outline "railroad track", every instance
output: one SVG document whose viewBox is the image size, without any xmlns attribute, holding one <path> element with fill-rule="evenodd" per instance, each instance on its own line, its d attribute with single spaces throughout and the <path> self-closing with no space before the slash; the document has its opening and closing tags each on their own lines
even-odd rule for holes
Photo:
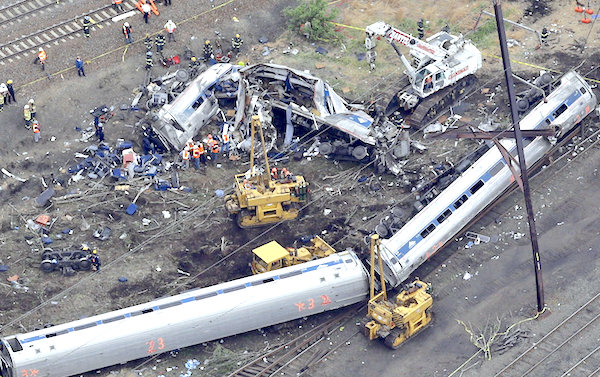
<svg viewBox="0 0 600 377">
<path fill-rule="evenodd" d="M 353 318 L 360 311 L 366 311 L 364 304 L 359 308 L 355 305 L 353 310 L 345 310 L 337 316 L 314 328 L 260 356 L 227 376 L 230 377 L 258 377 L 281 376 L 302 376 L 312 367 L 324 359 L 358 333 L 359 330 L 353 331 L 349 336 L 337 337 L 329 336 L 343 326 L 354 326 Z"/>
<path fill-rule="evenodd" d="M 6 26 L 14 22 L 20 21 L 24 18 L 31 14 L 49 7 L 62 5 L 56 0 L 21 0 L 13 4 L 0 8 L 0 26 Z"/>
<path fill-rule="evenodd" d="M 49 27 L 37 31 L 0 45 L 0 65 L 12 62 L 27 56 L 32 53 L 37 53 L 38 48 L 83 36 L 83 31 L 82 20 L 85 15 L 89 15 L 93 22 L 92 27 L 101 28 L 108 25 L 112 22 L 112 18 L 120 14 L 113 9 L 111 3 L 75 17 L 58 23 Z M 125 12 L 132 10 L 136 7 L 132 2 L 124 2 L 123 5 Z M 15 8 L 18 4 L 25 3 L 45 3 L 51 0 L 26 0 L 11 7 Z M 6 9 L 10 11 L 9 7 L 0 9 L 0 15 L 5 13 L 2 10 Z M 42 8 L 38 8 L 30 12 L 36 11 Z M 52 1 L 56 4 L 55 0 Z"/>
<path fill-rule="evenodd" d="M 600 370 L 599 366 L 600 358 L 600 347 L 596 346 L 585 350 L 575 345 L 583 338 L 589 342 L 589 337 L 595 338 L 600 330 L 600 292 L 551 330 L 537 342 L 522 353 L 494 376 L 519 376 L 523 377 L 528 376 L 595 376 Z M 569 360 L 561 351 L 568 347 L 574 347 L 582 351 L 578 360 Z"/>
</svg>

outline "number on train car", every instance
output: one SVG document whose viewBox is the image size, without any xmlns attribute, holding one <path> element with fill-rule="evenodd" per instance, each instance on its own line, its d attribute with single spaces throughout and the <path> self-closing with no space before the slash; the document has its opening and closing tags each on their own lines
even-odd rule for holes
<svg viewBox="0 0 600 377">
<path fill-rule="evenodd" d="M 35 369 L 22 369 L 21 372 L 21 376 L 24 377 L 33 377 L 38 376 L 39 372 L 39 370 Z"/>
<path fill-rule="evenodd" d="M 310 298 L 305 302 L 301 302 L 295 303 L 295 305 L 298 309 L 298 311 L 311 310 L 315 308 L 316 306 L 316 302 L 314 298 Z M 325 306 L 330 304 L 332 303 L 328 295 L 322 295 L 320 296 L 321 302 L 320 306 Z"/>
<path fill-rule="evenodd" d="M 165 347 L 164 341 L 162 337 L 160 337 L 155 340 L 151 340 L 145 343 L 149 346 L 148 347 L 147 353 L 150 354 L 156 353 L 156 352 L 164 349 Z"/>
</svg>

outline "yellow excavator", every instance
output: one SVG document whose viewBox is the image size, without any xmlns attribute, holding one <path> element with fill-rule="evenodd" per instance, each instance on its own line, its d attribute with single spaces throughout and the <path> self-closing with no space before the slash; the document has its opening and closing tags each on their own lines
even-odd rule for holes
<svg viewBox="0 0 600 377">
<path fill-rule="evenodd" d="M 285 248 L 276 241 L 272 241 L 253 250 L 253 259 L 251 265 L 252 274 L 257 274 L 289 266 L 306 262 L 315 259 L 326 257 L 337 251 L 321 238 L 318 235 L 311 239 L 311 244 L 306 245 L 299 248 Z"/>
<path fill-rule="evenodd" d="M 378 338 L 383 338 L 386 345 L 395 350 L 408 339 L 426 327 L 432 321 L 431 307 L 434 301 L 429 293 L 430 289 L 429 285 L 419 280 L 418 278 L 397 295 L 395 302 L 388 301 L 384 277 L 380 275 L 381 291 L 375 295 L 375 251 L 377 251 L 377 256 L 379 271 L 383 271 L 382 261 L 380 257 L 380 240 L 378 235 L 374 233 L 371 237 L 370 253 L 371 257 L 370 262 L 370 297 L 367 316 L 364 320 L 364 333 L 371 340 Z"/>
<path fill-rule="evenodd" d="M 308 185 L 303 176 L 289 175 L 280 179 L 271 177 L 261 122 L 258 116 L 254 115 L 251 120 L 251 142 L 250 169 L 248 173 L 235 175 L 234 194 L 225 196 L 225 206 L 228 212 L 235 217 L 239 228 L 247 228 L 261 226 L 281 221 L 296 219 L 302 204 L 308 202 Z M 254 161 L 254 149 L 256 128 L 258 128 L 265 159 L 266 170 L 260 174 L 255 170 Z"/>
</svg>

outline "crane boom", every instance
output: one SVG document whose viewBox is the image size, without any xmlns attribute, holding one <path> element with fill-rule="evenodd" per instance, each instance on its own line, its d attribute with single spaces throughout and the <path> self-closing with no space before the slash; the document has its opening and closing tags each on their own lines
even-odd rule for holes
<svg viewBox="0 0 600 377">
<path fill-rule="evenodd" d="M 367 34 L 372 34 L 382 36 L 390 42 L 397 42 L 412 49 L 416 49 L 426 55 L 429 59 L 436 60 L 441 60 L 447 57 L 446 52 L 439 48 L 417 38 L 394 27 L 382 21 L 380 21 L 366 27 Z"/>
</svg>

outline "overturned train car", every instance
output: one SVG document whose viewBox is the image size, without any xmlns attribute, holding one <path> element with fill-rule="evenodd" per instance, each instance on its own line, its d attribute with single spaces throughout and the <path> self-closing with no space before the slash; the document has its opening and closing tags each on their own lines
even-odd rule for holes
<svg viewBox="0 0 600 377">
<path fill-rule="evenodd" d="M 511 184 L 514 179 L 508 165 L 495 145 L 490 149 L 397 232 L 388 239 L 382 240 L 381 247 L 385 278 L 392 286 L 396 287 L 409 277 L 414 270 L 438 251 L 487 207 L 493 203 Z M 584 78 L 571 70 L 559 80 L 545 102 L 541 102 L 522 118 L 520 125 L 522 130 L 529 130 L 551 128 L 555 130 L 555 138 L 560 138 L 571 130 L 597 106 L 597 99 Z M 524 140 L 524 150 L 527 166 L 530 167 L 543 157 L 553 146 L 552 140 L 542 137 Z M 508 152 L 517 159 L 516 142 L 512 139 L 505 139 L 500 142 Z M 513 163 L 515 170 L 519 171 L 518 164 Z"/>
<path fill-rule="evenodd" d="M 349 305 L 364 300 L 368 293 L 368 279 L 366 271 L 357 256 L 352 251 L 345 251 L 322 259 L 179 294 L 123 309 L 27 333 L 4 337 L 0 341 L 0 377 L 36 376 L 41 377 L 65 377 L 157 354 L 315 314 Z"/>
</svg>

